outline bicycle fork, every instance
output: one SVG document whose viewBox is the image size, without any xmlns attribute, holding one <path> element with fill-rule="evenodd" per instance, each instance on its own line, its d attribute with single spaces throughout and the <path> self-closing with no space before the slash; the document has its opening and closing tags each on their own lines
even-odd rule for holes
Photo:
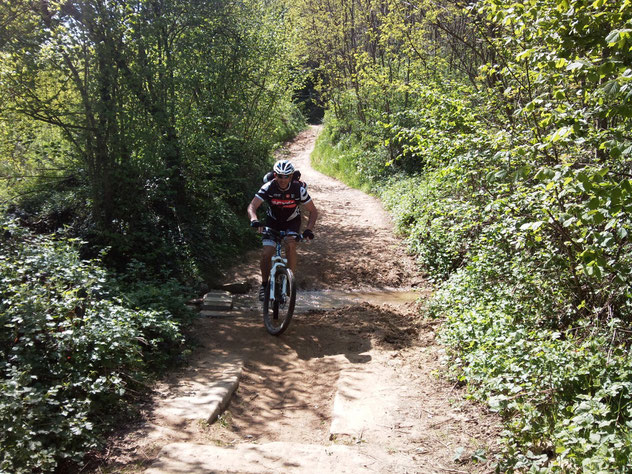
<svg viewBox="0 0 632 474">
<path fill-rule="evenodd" d="M 277 255 L 277 256 L 272 257 L 272 261 L 273 265 L 270 274 L 270 292 L 269 297 L 270 301 L 274 301 L 276 298 L 276 273 L 278 266 L 287 266 L 287 261 L 281 257 Z M 286 294 L 287 290 L 287 279 L 283 278 L 283 283 L 280 294 L 282 295 Z"/>
</svg>

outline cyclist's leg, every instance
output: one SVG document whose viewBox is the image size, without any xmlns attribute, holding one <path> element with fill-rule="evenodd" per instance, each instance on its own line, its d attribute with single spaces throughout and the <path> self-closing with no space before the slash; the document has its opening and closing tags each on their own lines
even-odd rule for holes
<svg viewBox="0 0 632 474">
<path fill-rule="evenodd" d="M 262 280 L 262 284 L 264 284 L 268 281 L 271 268 L 271 259 L 275 252 L 275 247 L 270 245 L 264 245 L 261 259 L 260 263 L 260 267 Z"/>
<path fill-rule="evenodd" d="M 263 286 L 267 283 L 272 266 L 271 259 L 275 252 L 276 248 L 276 244 L 271 236 L 264 232 L 262 238 L 263 250 L 260 263 L 260 268 Z M 277 225 L 275 221 L 268 216 L 265 223 L 266 227 L 277 228 Z"/>
<path fill-rule="evenodd" d="M 285 240 L 285 246 L 289 269 L 290 268 L 294 274 L 295 273 L 297 261 L 296 241 L 295 237 L 287 237 Z"/>
<path fill-rule="evenodd" d="M 288 265 L 294 274 L 296 273 L 297 257 L 296 244 L 296 240 L 299 234 L 301 222 L 300 216 L 292 220 L 287 223 L 286 231 L 289 233 L 285 240 L 285 246 L 286 254 L 288 261 Z"/>
</svg>

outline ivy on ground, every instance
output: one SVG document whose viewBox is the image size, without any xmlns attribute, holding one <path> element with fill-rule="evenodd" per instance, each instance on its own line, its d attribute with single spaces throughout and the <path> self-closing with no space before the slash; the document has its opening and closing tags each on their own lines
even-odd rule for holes
<svg viewBox="0 0 632 474">
<path fill-rule="evenodd" d="M 130 409 L 126 402 L 142 392 L 150 368 L 165 362 L 163 354 L 166 348 L 176 348 L 183 342 L 179 323 L 170 312 L 159 308 L 159 300 L 154 301 L 155 309 L 139 309 L 110 294 L 111 279 L 97 261 L 83 261 L 79 256 L 78 241 L 31 234 L 12 221 L 5 220 L 0 223 L 0 392 L 0 472 L 53 471 L 68 462 L 80 461 L 86 453 L 98 447 L 105 432 Z"/>
</svg>

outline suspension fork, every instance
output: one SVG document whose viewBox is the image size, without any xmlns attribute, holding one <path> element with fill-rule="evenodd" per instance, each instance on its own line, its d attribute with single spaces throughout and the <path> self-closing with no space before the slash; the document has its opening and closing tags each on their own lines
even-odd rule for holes
<svg viewBox="0 0 632 474">
<path fill-rule="evenodd" d="M 270 290 L 269 299 L 271 301 L 275 300 L 275 291 L 276 279 L 275 277 L 278 266 L 284 266 L 288 269 L 288 260 L 282 257 L 282 248 L 284 240 L 286 234 L 283 230 L 280 233 L 280 239 L 276 241 L 276 251 L 275 255 L 271 259 L 272 265 L 269 277 Z M 287 291 L 287 279 L 283 279 L 283 285 L 282 290 L 280 294 L 285 294 Z"/>
<path fill-rule="evenodd" d="M 274 301 L 275 297 L 275 291 L 276 279 L 275 277 L 278 267 L 283 266 L 287 267 L 287 260 L 281 256 L 281 245 L 277 243 L 277 251 L 276 255 L 272 259 L 272 266 L 269 279 L 270 285 L 270 290 L 269 299 Z M 287 279 L 283 279 L 283 285 L 281 294 L 284 294 L 287 290 Z"/>
</svg>

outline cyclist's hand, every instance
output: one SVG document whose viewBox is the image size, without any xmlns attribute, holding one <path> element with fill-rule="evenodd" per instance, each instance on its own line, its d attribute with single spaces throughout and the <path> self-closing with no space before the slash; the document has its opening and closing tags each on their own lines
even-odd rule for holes
<svg viewBox="0 0 632 474">
<path fill-rule="evenodd" d="M 302 234 L 302 239 L 307 239 L 311 240 L 314 239 L 314 233 L 309 229 L 305 229 Z"/>
<path fill-rule="evenodd" d="M 250 225 L 252 228 L 256 228 L 260 230 L 263 225 L 262 224 L 259 220 L 255 219 L 253 220 L 251 220 Z"/>
</svg>

